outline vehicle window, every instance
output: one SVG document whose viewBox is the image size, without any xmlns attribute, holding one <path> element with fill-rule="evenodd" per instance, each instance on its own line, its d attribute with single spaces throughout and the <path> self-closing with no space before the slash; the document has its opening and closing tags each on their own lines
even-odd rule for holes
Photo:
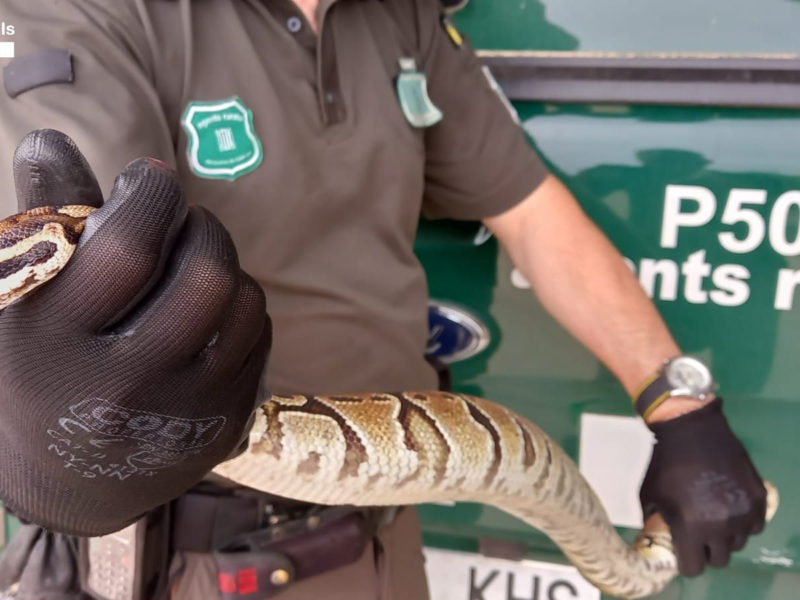
<svg viewBox="0 0 800 600">
<path fill-rule="evenodd" d="M 577 0 L 511 0 L 499 2 L 495 0 L 474 0 L 455 16 L 457 25 L 465 31 L 477 48 L 517 50 L 567 51 L 702 53 L 717 52 L 729 54 L 800 54 L 800 38 L 797 34 L 797 24 L 800 20 L 800 0 L 761 0 L 755 3 L 750 0 L 674 0 L 667 2 L 660 0 Z"/>
</svg>

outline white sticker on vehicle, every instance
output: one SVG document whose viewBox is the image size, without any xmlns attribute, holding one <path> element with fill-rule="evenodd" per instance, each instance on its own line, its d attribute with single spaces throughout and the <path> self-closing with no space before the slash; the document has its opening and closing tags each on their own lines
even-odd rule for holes
<svg viewBox="0 0 800 600">
<path fill-rule="evenodd" d="M 580 428 L 579 469 L 598 495 L 614 525 L 639 529 L 642 525 L 642 514 L 639 502 L 639 489 L 650 460 L 653 441 L 653 435 L 640 418 L 587 413 L 582 413 Z"/>
<path fill-rule="evenodd" d="M 558 564 L 528 560 L 516 561 L 487 557 L 477 554 L 426 547 L 424 551 L 426 569 L 431 599 L 439 600 L 600 600 L 600 591 L 583 578 L 574 567 Z"/>
</svg>

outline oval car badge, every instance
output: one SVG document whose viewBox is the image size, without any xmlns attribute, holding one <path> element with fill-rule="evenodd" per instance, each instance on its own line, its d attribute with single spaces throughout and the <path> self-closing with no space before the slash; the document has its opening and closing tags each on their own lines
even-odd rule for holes
<svg viewBox="0 0 800 600">
<path fill-rule="evenodd" d="M 428 304 L 429 328 L 428 344 L 426 353 L 433 356 L 446 363 L 458 362 L 474 356 L 484 350 L 489 344 L 491 335 L 488 328 L 474 315 L 460 306 L 445 302 L 431 300 Z"/>
</svg>

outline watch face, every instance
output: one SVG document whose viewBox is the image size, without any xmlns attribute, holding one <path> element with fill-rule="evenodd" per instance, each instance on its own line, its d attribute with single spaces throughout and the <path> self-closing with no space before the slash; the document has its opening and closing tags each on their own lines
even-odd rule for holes
<svg viewBox="0 0 800 600">
<path fill-rule="evenodd" d="M 710 372 L 702 362 L 690 357 L 678 357 L 669 363 L 666 368 L 665 374 L 670 384 L 676 388 L 686 389 L 692 392 L 698 392 L 703 393 L 709 391 L 712 384 Z"/>
</svg>

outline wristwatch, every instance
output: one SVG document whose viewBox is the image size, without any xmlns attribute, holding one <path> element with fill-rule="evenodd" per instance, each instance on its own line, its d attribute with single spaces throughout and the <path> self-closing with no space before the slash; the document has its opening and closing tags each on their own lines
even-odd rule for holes
<svg viewBox="0 0 800 600">
<path fill-rule="evenodd" d="M 703 402 L 717 386 L 707 366 L 697 359 L 691 356 L 679 355 L 665 361 L 658 371 L 642 385 L 639 391 L 634 397 L 634 404 L 636 412 L 646 419 L 662 402 L 671 397 L 681 396 L 693 398 Z"/>
</svg>

